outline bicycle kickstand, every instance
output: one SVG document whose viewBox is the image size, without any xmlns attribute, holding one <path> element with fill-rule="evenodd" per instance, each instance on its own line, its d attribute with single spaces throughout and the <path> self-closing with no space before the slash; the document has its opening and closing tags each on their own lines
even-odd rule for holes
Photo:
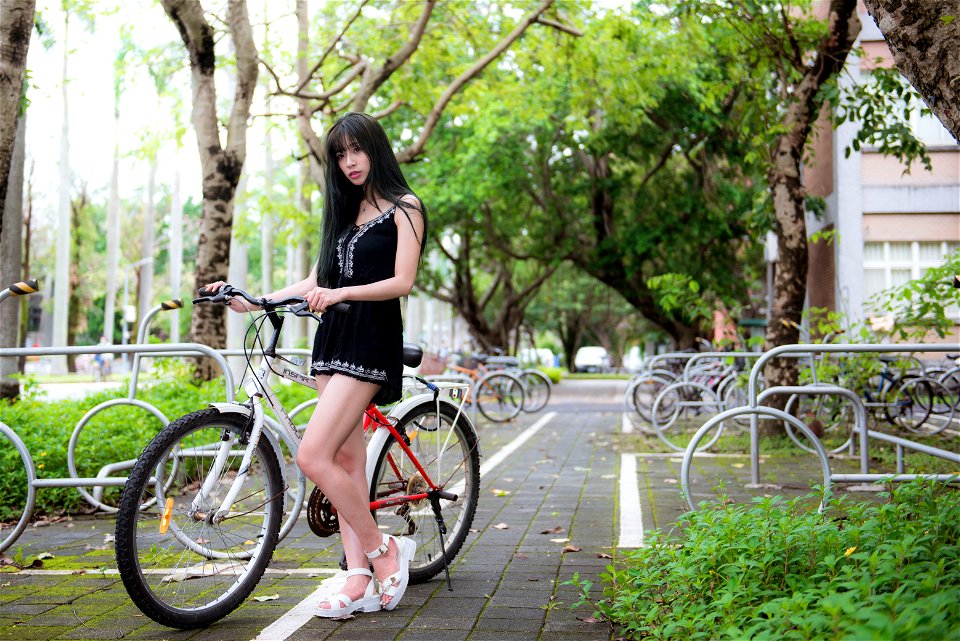
<svg viewBox="0 0 960 641">
<path fill-rule="evenodd" d="M 453 591 L 446 554 L 443 543 L 447 530 L 446 526 L 440 511 L 440 496 L 438 492 L 434 491 L 430 493 L 429 498 L 434 515 L 436 524 L 438 529 L 438 535 L 441 545 L 440 544 L 441 555 L 443 559 L 445 575 L 448 587 L 448 591 Z"/>
</svg>

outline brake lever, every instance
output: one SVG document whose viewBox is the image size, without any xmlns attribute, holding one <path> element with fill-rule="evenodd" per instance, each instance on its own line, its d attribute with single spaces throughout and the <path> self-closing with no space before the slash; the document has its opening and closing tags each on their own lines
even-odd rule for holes
<svg viewBox="0 0 960 641">
<path fill-rule="evenodd" d="M 304 302 L 288 307 L 288 310 L 296 316 L 303 317 L 310 317 L 322 323 L 322 318 L 309 310 L 308 304 L 305 300 Z"/>
</svg>

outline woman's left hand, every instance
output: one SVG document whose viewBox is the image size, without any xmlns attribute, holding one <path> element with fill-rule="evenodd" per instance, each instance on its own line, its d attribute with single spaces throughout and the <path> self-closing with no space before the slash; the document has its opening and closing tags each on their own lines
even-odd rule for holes
<svg viewBox="0 0 960 641">
<path fill-rule="evenodd" d="M 323 312 L 331 305 L 344 301 L 346 298 L 344 289 L 331 289 L 320 287 L 316 287 L 308 292 L 305 296 L 309 307 L 312 311 Z"/>
</svg>

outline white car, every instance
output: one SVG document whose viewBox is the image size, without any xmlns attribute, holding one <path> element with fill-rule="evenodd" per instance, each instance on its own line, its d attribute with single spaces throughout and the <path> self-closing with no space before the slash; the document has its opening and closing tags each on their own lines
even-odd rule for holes
<svg viewBox="0 0 960 641">
<path fill-rule="evenodd" d="M 610 370 L 610 358 L 605 348 L 598 346 L 586 346 L 578 349 L 574 359 L 574 370 L 577 372 L 605 372 Z"/>
</svg>

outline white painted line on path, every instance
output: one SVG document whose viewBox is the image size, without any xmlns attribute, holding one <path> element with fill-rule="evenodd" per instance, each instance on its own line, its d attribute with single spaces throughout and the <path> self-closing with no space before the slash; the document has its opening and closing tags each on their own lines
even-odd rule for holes
<svg viewBox="0 0 960 641">
<path fill-rule="evenodd" d="M 633 424 L 628 415 L 625 411 L 622 418 L 622 434 L 629 434 L 633 432 Z"/>
<path fill-rule="evenodd" d="M 328 596 L 337 590 L 346 582 L 342 579 L 336 582 L 338 587 L 334 588 L 332 584 L 337 577 L 323 581 L 317 589 L 272 624 L 263 630 L 253 641 L 283 641 L 295 633 L 304 625 L 312 619 L 322 597 Z"/>
<path fill-rule="evenodd" d="M 339 589 L 343 574 L 339 574 L 322 582 L 319 588 L 261 632 L 253 641 L 284 641 L 311 620 L 321 597 L 330 594 Z M 485 461 L 480 468 L 480 477 L 489 473 L 533 436 L 555 416 L 557 412 L 549 412 Z M 455 494 L 459 493 L 457 486 L 447 489 Z"/>
<path fill-rule="evenodd" d="M 493 470 L 499 464 L 531 438 L 545 425 L 556 416 L 556 412 L 549 412 L 519 435 L 512 441 L 502 448 L 483 463 L 480 468 L 480 473 L 481 477 Z"/>
<path fill-rule="evenodd" d="M 620 526 L 618 548 L 631 548 L 642 547 L 644 540 L 636 461 L 638 454 L 621 454 L 619 475 L 619 504 Z"/>
</svg>

